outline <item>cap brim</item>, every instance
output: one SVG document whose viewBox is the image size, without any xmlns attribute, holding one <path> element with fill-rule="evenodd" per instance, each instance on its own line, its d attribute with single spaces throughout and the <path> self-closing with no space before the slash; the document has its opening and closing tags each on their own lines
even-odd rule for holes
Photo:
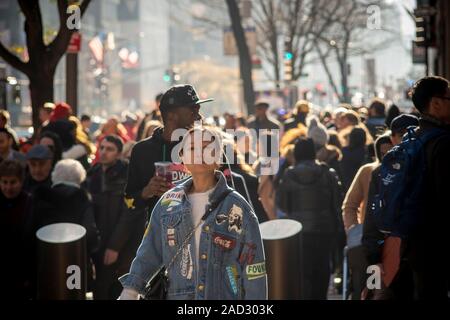
<svg viewBox="0 0 450 320">
<path fill-rule="evenodd" d="M 214 101 L 214 99 L 210 98 L 209 99 L 205 99 L 197 101 L 195 104 L 202 104 L 208 102 Z"/>
</svg>

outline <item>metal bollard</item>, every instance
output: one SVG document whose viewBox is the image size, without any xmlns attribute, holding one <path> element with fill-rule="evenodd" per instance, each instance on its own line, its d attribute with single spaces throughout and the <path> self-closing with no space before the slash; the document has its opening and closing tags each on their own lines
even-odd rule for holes
<svg viewBox="0 0 450 320">
<path fill-rule="evenodd" d="M 87 266 L 86 229 L 80 225 L 69 223 L 57 223 L 40 228 L 36 234 L 38 240 L 37 287 L 37 299 L 42 300 L 86 300 L 87 278 Z"/>
<path fill-rule="evenodd" d="M 300 233 L 302 229 L 301 223 L 288 219 L 279 219 L 265 222 L 260 225 L 260 230 L 264 245 L 266 260 L 266 266 L 268 278 L 268 295 L 270 300 L 301 299 L 301 293 L 300 242 Z"/>
</svg>

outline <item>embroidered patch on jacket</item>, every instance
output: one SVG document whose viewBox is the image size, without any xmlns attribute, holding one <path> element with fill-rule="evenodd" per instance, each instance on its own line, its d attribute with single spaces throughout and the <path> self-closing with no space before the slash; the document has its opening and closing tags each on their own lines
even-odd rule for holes
<svg viewBox="0 0 450 320">
<path fill-rule="evenodd" d="M 225 250 L 231 250 L 235 248 L 236 242 L 234 239 L 215 233 L 214 235 L 213 233 L 213 243 L 219 247 Z"/>
<path fill-rule="evenodd" d="M 231 288 L 234 294 L 237 295 L 238 291 L 237 281 L 238 277 L 238 275 L 237 268 L 234 266 L 227 266 L 226 269 L 229 281 L 230 281 Z"/>
<path fill-rule="evenodd" d="M 254 280 L 265 276 L 266 275 L 266 271 L 265 262 L 261 262 L 263 263 L 251 264 L 253 265 L 247 265 L 246 269 L 246 273 L 248 280 Z"/>
<path fill-rule="evenodd" d="M 193 271 L 193 264 L 191 252 L 191 244 L 189 244 L 184 248 L 183 248 L 180 265 L 181 271 L 181 275 L 187 279 L 192 279 Z"/>
<path fill-rule="evenodd" d="M 249 242 L 251 243 L 245 243 L 241 245 L 242 249 L 241 248 L 241 253 L 239 257 L 239 263 L 242 265 L 249 265 L 253 264 L 254 259 L 256 250 L 257 248 L 256 244 Z"/>
<path fill-rule="evenodd" d="M 172 247 L 176 245 L 175 230 L 176 229 L 170 228 L 168 229 L 167 230 L 167 240 L 170 247 Z"/>
<path fill-rule="evenodd" d="M 134 198 L 130 198 L 126 197 L 124 199 L 126 205 L 128 209 L 135 209 L 134 203 L 135 199 Z"/>
<path fill-rule="evenodd" d="M 161 201 L 161 205 L 164 206 L 169 207 L 169 208 L 180 204 L 182 200 L 183 194 L 184 196 L 184 191 L 176 191 L 166 194 L 164 197 Z"/>
<path fill-rule="evenodd" d="M 228 231 L 234 231 L 239 234 L 242 232 L 243 210 L 238 206 L 234 204 L 230 210 L 227 215 L 223 214 L 220 214 L 216 216 L 216 223 L 220 225 L 226 221 L 228 221 Z"/>
</svg>

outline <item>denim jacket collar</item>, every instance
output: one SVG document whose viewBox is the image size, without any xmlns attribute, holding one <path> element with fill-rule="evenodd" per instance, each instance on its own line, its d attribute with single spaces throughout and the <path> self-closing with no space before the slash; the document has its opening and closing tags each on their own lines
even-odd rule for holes
<svg viewBox="0 0 450 320">
<path fill-rule="evenodd" d="M 211 203 L 218 199 L 222 193 L 226 190 L 231 188 L 227 185 L 225 177 L 221 171 L 215 171 L 215 175 L 218 180 L 218 181 L 213 191 L 209 196 L 209 203 Z M 193 183 L 193 181 L 192 176 L 185 181 L 181 184 L 179 186 L 184 192 L 184 197 L 187 195 Z"/>
</svg>

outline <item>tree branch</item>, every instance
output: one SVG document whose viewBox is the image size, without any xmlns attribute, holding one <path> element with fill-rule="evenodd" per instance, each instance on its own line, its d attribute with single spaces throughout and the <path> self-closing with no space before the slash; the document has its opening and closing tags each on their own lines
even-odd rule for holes
<svg viewBox="0 0 450 320">
<path fill-rule="evenodd" d="M 72 35 L 75 30 L 69 30 L 66 23 L 68 16 L 67 12 L 68 4 L 67 0 L 58 0 L 58 9 L 60 20 L 60 27 L 57 35 L 49 45 L 47 46 L 49 54 L 49 59 L 55 68 L 59 61 L 66 51 Z M 82 17 L 91 1 L 92 0 L 83 0 L 80 6 L 80 12 Z"/>
<path fill-rule="evenodd" d="M 0 42 L 0 57 L 6 62 L 14 68 L 27 75 L 28 75 L 29 71 L 29 67 L 28 63 L 25 62 L 12 53 Z"/>
</svg>

